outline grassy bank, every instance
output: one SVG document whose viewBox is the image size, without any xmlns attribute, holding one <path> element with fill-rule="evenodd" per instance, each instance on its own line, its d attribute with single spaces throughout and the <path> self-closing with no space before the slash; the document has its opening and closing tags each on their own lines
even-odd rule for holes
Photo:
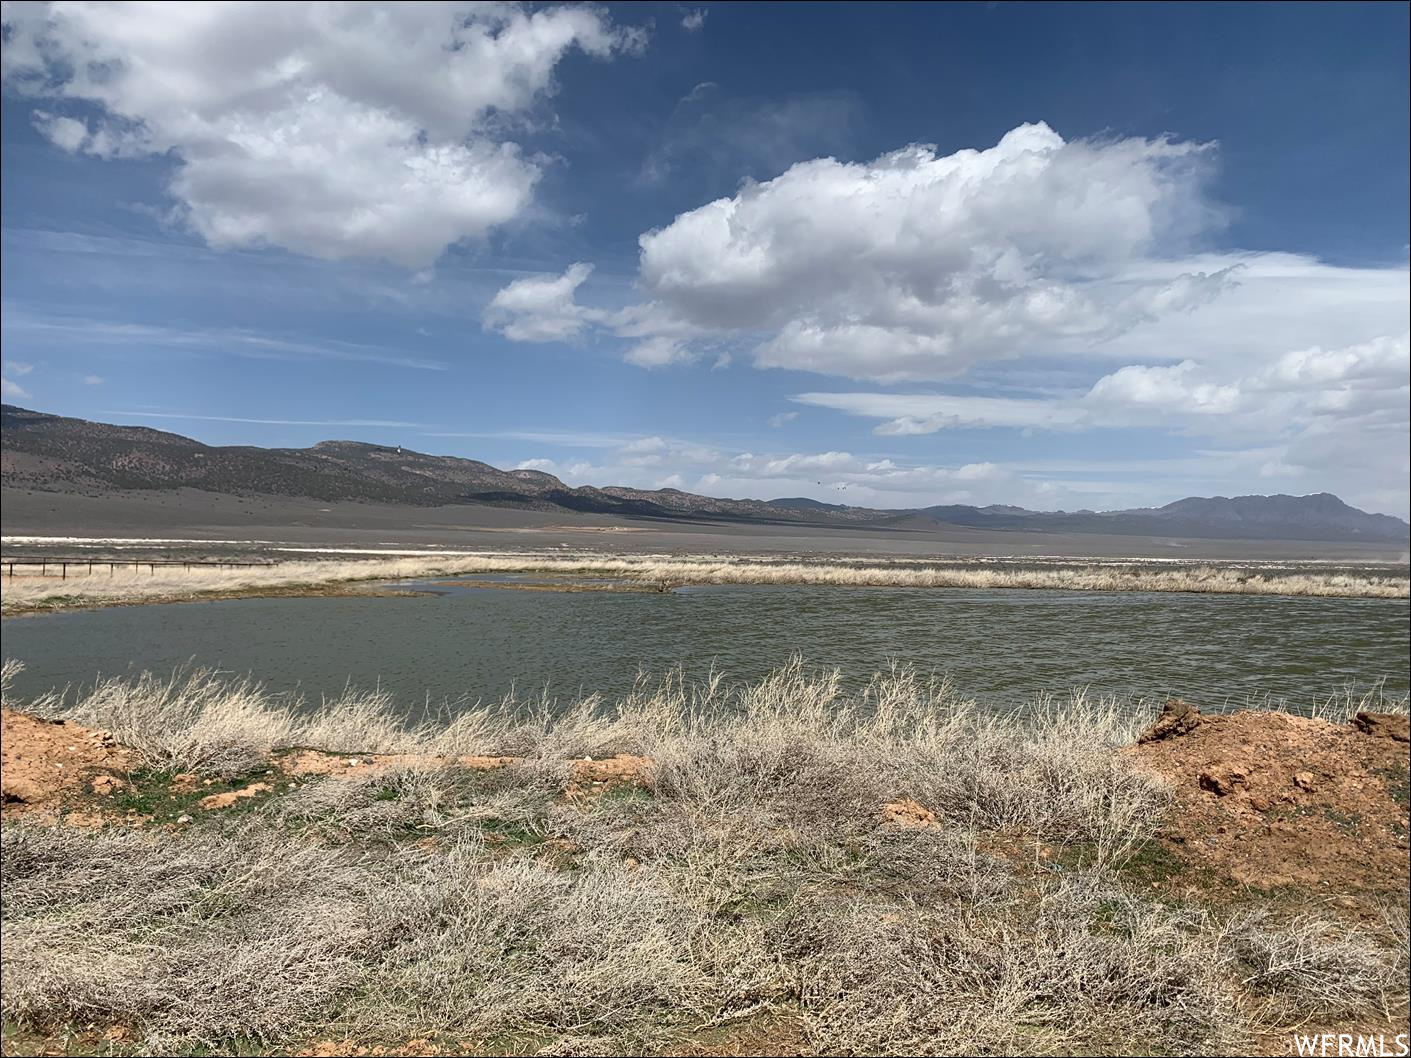
<svg viewBox="0 0 1411 1058">
<path fill-rule="evenodd" d="M 290 561 L 244 569 L 157 567 L 153 570 L 75 571 L 67 578 L 20 576 L 3 580 L 3 613 L 14 614 L 67 608 L 251 595 L 331 593 L 364 582 L 474 574 L 516 573 L 611 578 L 652 591 L 692 584 L 790 584 L 936 588 L 993 588 L 1214 593 L 1338 597 L 1407 598 L 1411 585 L 1404 570 L 1379 571 L 1200 563 L 1137 563 L 1126 561 L 1035 562 L 955 561 L 948 562 L 788 561 L 743 556 L 694 558 L 653 556 L 563 555 L 516 553 Z"/>
<path fill-rule="evenodd" d="M 107 729 L 127 749 L 117 787 L 73 786 L 4 826 L 3 1013 L 20 1038 L 43 1039 L 78 1025 L 134 1053 L 287 1053 L 312 1044 L 439 1047 L 447 1053 L 1237 1053 L 1295 1025 L 1381 1024 L 1405 1017 L 1406 893 L 1383 894 L 1350 919 L 1319 894 L 1211 894 L 1180 883 L 1194 874 L 1157 841 L 1176 790 L 1126 749 L 1151 718 L 1084 695 L 1041 701 L 1026 717 L 987 715 L 949 686 L 899 670 L 879 674 L 858 696 L 795 663 L 753 685 L 645 683 L 620 702 L 586 701 L 563 713 L 515 702 L 407 726 L 375 695 L 353 695 L 302 710 L 252 684 L 211 679 L 108 681 L 75 703 L 49 699 L 4 704 Z"/>
</svg>

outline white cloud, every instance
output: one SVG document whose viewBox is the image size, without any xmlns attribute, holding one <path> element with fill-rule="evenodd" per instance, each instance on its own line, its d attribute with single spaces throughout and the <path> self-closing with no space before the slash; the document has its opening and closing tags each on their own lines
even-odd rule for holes
<svg viewBox="0 0 1411 1058">
<path fill-rule="evenodd" d="M 1159 429 L 1218 444 L 1224 451 L 1206 467 L 1212 479 L 1225 474 L 1217 465 L 1243 453 L 1238 469 L 1252 488 L 1257 478 L 1296 478 L 1302 491 L 1333 491 L 1352 503 L 1405 516 L 1408 506 L 1407 482 L 1411 467 L 1411 338 L 1403 332 L 1331 349 L 1315 346 L 1264 357 L 1188 359 L 1173 365 L 1127 365 L 1102 376 L 1087 391 L 1027 398 L 860 392 L 798 394 L 795 401 L 880 421 L 874 433 L 895 436 L 927 434 L 949 429 L 1001 427 L 1057 431 Z"/>
<path fill-rule="evenodd" d="M 105 380 L 103 377 L 95 374 L 90 374 L 82 377 L 81 382 L 85 385 L 91 386 L 104 384 Z"/>
<path fill-rule="evenodd" d="M 878 427 L 876 432 L 885 435 L 910 435 L 932 433 L 946 429 L 1002 427 L 1063 429 L 1085 425 L 1086 415 L 1082 410 L 1056 401 L 961 395 L 854 392 L 807 392 L 792 398 L 802 404 L 827 408 L 862 417 L 889 420 Z"/>
<path fill-rule="evenodd" d="M 691 361 L 695 357 L 688 346 L 678 339 L 665 336 L 654 336 L 639 342 L 628 349 L 624 354 L 624 360 L 639 367 L 654 368 Z"/>
<path fill-rule="evenodd" d="M 949 466 L 903 461 L 836 450 L 817 452 L 738 452 L 707 444 L 653 435 L 625 440 L 612 449 L 595 452 L 592 459 L 554 459 L 539 457 L 522 460 L 517 467 L 552 472 L 570 485 L 620 485 L 645 489 L 678 488 L 713 496 L 762 499 L 801 495 L 860 506 L 911 508 L 940 503 L 1023 503 L 1048 508 L 1066 503 L 1071 507 L 1146 502 L 1153 497 L 1147 490 L 1106 482 L 1068 482 L 1030 473 L 1021 465 L 979 461 Z"/>
<path fill-rule="evenodd" d="M 1106 341 L 1148 321 L 1197 308 L 1227 289 L 1233 279 L 1229 266 L 1139 278 L 1133 273 L 1155 255 L 1210 226 L 1215 215 L 1201 196 L 1211 147 L 1168 140 L 1065 141 L 1045 124 L 1018 126 L 991 149 L 940 155 L 933 146 L 912 145 L 862 164 L 819 158 L 793 165 L 779 176 L 687 212 L 640 238 L 639 284 L 650 300 L 635 307 L 639 339 L 668 334 L 677 343 L 666 363 L 694 360 L 694 342 L 727 340 L 752 346 L 756 364 L 888 382 L 950 378 L 983 361 L 1019 356 L 1050 344 Z M 656 366 L 664 359 L 636 353 L 631 361 Z M 621 321 L 603 320 L 601 325 L 622 335 Z"/>
<path fill-rule="evenodd" d="M 1180 273 L 1227 270 L 1231 278 L 1217 298 L 1198 309 L 1140 323 L 1132 330 L 1088 350 L 1092 355 L 1127 363 L 1193 359 L 1202 363 L 1234 363 L 1246 366 L 1267 362 L 1292 350 L 1313 346 L 1336 348 L 1406 331 L 1411 280 L 1405 263 L 1372 267 L 1338 267 L 1303 254 L 1231 252 L 1135 263 L 1120 276 L 1121 283 L 1158 283 Z M 1084 351 L 1070 346 L 1062 351 Z"/>
<path fill-rule="evenodd" d="M 780 428 L 798 417 L 798 413 L 792 411 L 776 413 L 768 419 L 768 425 L 774 428 Z"/>
<path fill-rule="evenodd" d="M 1086 397 L 1093 404 L 1119 407 L 1155 409 L 1166 411 L 1178 408 L 1182 414 L 1229 414 L 1239 407 L 1241 396 L 1238 386 L 1218 383 L 1204 378 L 1200 367 L 1195 361 L 1187 360 L 1173 366 L 1127 366 L 1099 380 Z"/>
<path fill-rule="evenodd" d="M 61 148 L 108 158 L 171 154 L 178 162 L 170 187 L 185 223 L 215 247 L 272 245 L 319 257 L 377 256 L 411 268 L 428 266 L 451 244 L 480 236 L 520 214 L 529 201 L 542 163 L 524 155 L 503 131 L 553 91 L 556 63 L 574 47 L 600 59 L 641 46 L 640 34 L 615 28 L 597 8 L 570 5 L 530 11 L 515 4 L 371 3 L 185 3 L 6 4 L 5 76 L 8 83 L 53 105 L 83 106 L 98 113 L 36 111 L 35 124 Z"/>
<path fill-rule="evenodd" d="M 1331 442 L 1342 448 L 1349 472 L 1385 464 L 1388 458 L 1399 452 L 1404 482 L 1411 397 L 1411 335 L 1401 333 L 1331 350 L 1315 347 L 1289 352 L 1266 364 L 1184 362 L 1173 367 L 1125 367 L 1099 380 L 1082 400 L 1087 405 L 1121 414 L 1129 411 L 1206 436 L 1252 436 L 1283 441 L 1291 447 L 1279 462 L 1293 469 L 1308 468 L 1322 462 L 1318 450 Z M 1390 452 L 1383 447 L 1392 436 L 1402 438 Z"/>
<path fill-rule="evenodd" d="M 1286 353 L 1261 366 L 1234 361 L 1207 365 L 1189 359 L 1174 365 L 1128 365 L 1101 377 L 1084 393 L 1024 398 L 926 393 L 804 392 L 793 397 L 796 402 L 879 420 L 878 435 L 922 434 L 951 429 L 1002 427 L 1053 430 L 1174 426 L 1195 434 L 1215 436 L 1294 436 L 1320 423 L 1322 428 L 1367 428 L 1374 420 L 1406 429 L 1410 339 L 1405 333 L 1328 351 L 1317 347 Z"/>
<path fill-rule="evenodd" d="M 764 336 L 755 349 L 757 364 L 891 382 L 952 377 L 979 361 L 1022 355 L 1048 343 L 1105 340 L 1151 319 L 1198 306 L 1221 293 L 1232 277 L 1223 269 L 1132 281 L 1122 273 L 1210 225 L 1214 215 L 1201 196 L 1211 148 L 1168 140 L 1067 141 L 1041 122 L 1015 128 L 990 149 L 941 155 L 931 146 L 913 145 L 861 164 L 823 158 L 794 165 L 781 175 L 686 213 L 641 237 L 641 286 L 666 312 L 708 332 Z"/>
<path fill-rule="evenodd" d="M 708 9 L 698 8 L 689 10 L 682 16 L 681 25 L 689 32 L 696 32 L 702 28 L 708 14 Z"/>
<path fill-rule="evenodd" d="M 33 372 L 33 365 L 27 362 L 10 360 L 5 360 L 0 367 L 0 395 L 6 398 L 21 400 L 31 399 L 32 395 L 14 379 L 28 375 Z"/>
<path fill-rule="evenodd" d="M 592 265 L 576 262 L 561 275 L 535 275 L 516 280 L 497 292 L 484 314 L 485 326 L 499 331 L 512 340 L 532 342 L 565 341 L 578 337 L 595 314 L 574 302 L 576 289 L 590 276 Z"/>
</svg>

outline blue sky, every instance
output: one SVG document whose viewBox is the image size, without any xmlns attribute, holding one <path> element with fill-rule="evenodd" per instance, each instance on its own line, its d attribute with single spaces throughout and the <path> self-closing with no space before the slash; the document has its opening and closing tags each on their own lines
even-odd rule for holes
<svg viewBox="0 0 1411 1058">
<path fill-rule="evenodd" d="M 1408 6 L 1400 4 L 940 5 L 193 5 L 6 4 L 3 118 L 3 331 L 5 400 L 46 411 L 168 429 L 210 442 L 292 446 L 342 436 L 549 470 L 573 483 L 671 486 L 734 497 L 797 495 L 886 506 L 1005 502 L 1045 508 L 1148 506 L 1192 494 L 1334 491 L 1361 507 L 1406 516 L 1408 501 Z"/>
</svg>

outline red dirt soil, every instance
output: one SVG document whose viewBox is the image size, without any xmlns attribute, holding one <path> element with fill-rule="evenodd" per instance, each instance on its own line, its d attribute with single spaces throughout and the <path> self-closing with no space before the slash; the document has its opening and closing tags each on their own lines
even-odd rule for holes
<svg viewBox="0 0 1411 1058">
<path fill-rule="evenodd" d="M 584 758 L 572 762 L 571 779 L 565 794 L 571 799 L 582 797 L 626 786 L 644 787 L 648 782 L 655 763 L 649 758 L 620 753 L 612 757 L 600 759 Z"/>
<path fill-rule="evenodd" d="M 1289 886 L 1319 889 L 1333 896 L 1397 894 L 1404 903 L 1408 887 L 1408 762 L 1407 717 L 1361 713 L 1352 724 L 1343 725 L 1276 712 L 1247 711 L 1223 716 L 1207 716 L 1175 699 L 1129 754 L 1174 783 L 1174 810 L 1157 839 L 1180 860 L 1239 886 L 1265 890 Z"/>
<path fill-rule="evenodd" d="M 107 733 L 63 721 L 46 721 L 27 714 L 5 709 L 0 711 L 0 792 L 3 796 L 3 812 L 6 816 L 53 803 L 63 792 L 94 780 L 94 772 L 100 773 L 92 792 L 109 792 L 121 784 L 105 776 L 110 772 L 124 773 L 136 762 L 130 751 L 115 744 Z"/>
<path fill-rule="evenodd" d="M 316 750 L 300 750 L 295 752 L 276 756 L 276 763 L 287 775 L 299 777 L 312 776 L 332 776 L 336 778 L 360 779 L 370 774 L 402 767 L 444 767 L 455 766 L 478 771 L 491 770 L 518 762 L 519 758 L 507 756 L 481 756 L 437 757 L 415 754 L 334 754 Z"/>
</svg>

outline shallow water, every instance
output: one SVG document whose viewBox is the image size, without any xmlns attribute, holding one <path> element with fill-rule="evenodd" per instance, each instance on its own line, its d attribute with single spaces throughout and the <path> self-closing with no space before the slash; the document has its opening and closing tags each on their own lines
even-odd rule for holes
<svg viewBox="0 0 1411 1058">
<path fill-rule="evenodd" d="M 1040 692 L 1087 686 L 1095 691 L 1140 697 L 1176 694 L 1208 707 L 1242 705 L 1268 696 L 1304 710 L 1351 683 L 1363 689 L 1382 679 L 1391 693 L 1407 693 L 1409 601 L 1169 594 L 804 586 L 730 586 L 686 588 L 669 594 L 599 591 L 555 592 L 452 586 L 440 580 L 414 596 L 251 599 L 99 609 L 5 620 L 4 654 L 27 663 L 15 689 L 23 697 L 60 685 L 90 685 L 96 676 L 151 670 L 164 674 L 188 662 L 256 676 L 277 690 L 334 695 L 346 685 L 389 687 L 408 708 L 429 700 L 496 699 L 513 688 L 526 695 L 545 688 L 561 699 L 598 691 L 611 696 L 629 688 L 640 668 L 660 673 L 680 662 L 692 677 L 717 669 L 733 679 L 756 678 L 798 653 L 811 665 L 841 668 L 849 682 L 860 682 L 892 659 L 953 677 L 959 689 L 988 703 L 1022 703 Z"/>
</svg>

